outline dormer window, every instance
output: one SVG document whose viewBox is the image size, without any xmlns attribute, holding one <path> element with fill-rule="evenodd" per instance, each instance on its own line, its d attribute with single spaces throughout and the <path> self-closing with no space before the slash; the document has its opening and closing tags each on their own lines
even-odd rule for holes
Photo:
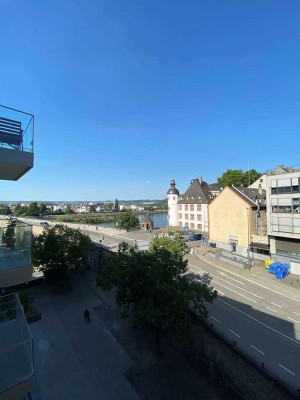
<svg viewBox="0 0 300 400">
<path fill-rule="evenodd" d="M 201 194 L 200 196 L 199 194 L 198 199 L 201 200 L 202 198 Z"/>
<path fill-rule="evenodd" d="M 186 196 L 186 199 L 189 200 L 189 196 Z"/>
<path fill-rule="evenodd" d="M 191 196 L 192 201 L 194 198 L 194 196 Z"/>
</svg>

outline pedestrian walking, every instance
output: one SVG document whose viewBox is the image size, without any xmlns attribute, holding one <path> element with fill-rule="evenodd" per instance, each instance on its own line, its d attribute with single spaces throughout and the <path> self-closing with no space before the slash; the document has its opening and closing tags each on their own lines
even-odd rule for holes
<svg viewBox="0 0 300 400">
<path fill-rule="evenodd" d="M 90 315 L 90 313 L 88 309 L 85 309 L 84 314 L 84 318 L 89 322 L 91 322 Z"/>
</svg>

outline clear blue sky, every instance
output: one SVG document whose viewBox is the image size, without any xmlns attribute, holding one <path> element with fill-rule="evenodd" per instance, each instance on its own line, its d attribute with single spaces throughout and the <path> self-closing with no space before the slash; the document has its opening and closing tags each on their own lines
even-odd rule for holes
<svg viewBox="0 0 300 400">
<path fill-rule="evenodd" d="M 0 200 L 75 200 L 164 198 L 173 177 L 180 191 L 186 190 L 192 178 L 199 176 L 211 183 L 228 168 L 246 170 L 248 166 L 263 171 L 279 164 L 299 166 L 300 85 L 300 2 L 296 0 L 279 1 L 203 0 L 168 1 L 154 0 L 56 0 L 46 1 L 0 0 L 0 103 L 33 113 L 36 119 L 35 140 L 35 167 L 17 182 L 0 181 Z"/>
</svg>

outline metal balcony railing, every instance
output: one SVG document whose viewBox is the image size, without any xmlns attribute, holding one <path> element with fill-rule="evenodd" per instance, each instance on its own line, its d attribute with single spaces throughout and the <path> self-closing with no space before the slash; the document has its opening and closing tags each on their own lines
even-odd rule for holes
<svg viewBox="0 0 300 400">
<path fill-rule="evenodd" d="M 12 269 L 25 267 L 32 264 L 31 263 L 32 227 L 24 222 L 4 219 L 0 219 L 0 272 Z"/>
<path fill-rule="evenodd" d="M 6 106 L 0 105 L 0 147 L 17 150 L 30 153 L 33 153 L 34 147 L 33 148 L 34 140 L 34 115 L 12 108 Z"/>
<path fill-rule="evenodd" d="M 3 393 L 9 393 L 10 390 L 14 390 L 17 386 L 31 379 L 34 375 L 33 352 L 33 340 L 21 305 L 18 297 L 16 293 L 0 297 L 0 377 L 0 398 Z"/>
</svg>

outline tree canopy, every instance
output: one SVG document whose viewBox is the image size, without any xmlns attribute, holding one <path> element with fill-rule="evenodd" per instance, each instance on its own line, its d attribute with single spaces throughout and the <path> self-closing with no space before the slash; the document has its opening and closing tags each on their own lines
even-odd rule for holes
<svg viewBox="0 0 300 400">
<path fill-rule="evenodd" d="M 116 222 L 118 227 L 120 228 L 129 230 L 130 229 L 139 226 L 139 220 L 135 214 L 131 211 L 130 210 L 126 210 L 126 211 L 117 216 L 115 219 Z"/>
<path fill-rule="evenodd" d="M 249 170 L 244 172 L 240 169 L 235 170 L 229 169 L 225 172 L 224 172 L 222 176 L 218 178 L 218 182 L 219 186 L 224 187 L 233 185 L 236 186 L 244 186 L 246 187 L 250 185 L 258 179 L 262 174 L 254 169 Z"/>
<path fill-rule="evenodd" d="M 131 311 L 137 326 L 144 326 L 154 329 L 156 333 L 156 349 L 160 354 L 160 336 L 163 331 L 171 329 L 174 331 L 188 322 L 188 312 L 190 307 L 201 316 L 206 317 L 208 313 L 205 302 L 212 303 L 218 293 L 211 287 L 197 281 L 190 280 L 184 275 L 187 271 L 188 261 L 183 258 L 189 249 L 184 240 L 179 237 L 174 240 L 164 238 L 155 239 L 149 251 L 145 252 L 139 251 L 125 243 L 120 246 L 120 250 L 117 256 L 107 259 L 97 279 L 97 283 L 103 290 L 108 291 L 115 285 L 117 289 L 116 296 L 116 302 L 122 309 L 122 316 L 127 317 Z"/>
<path fill-rule="evenodd" d="M 8 215 L 12 214 L 12 212 L 9 206 L 5 204 L 0 204 L 0 215 Z"/>
<path fill-rule="evenodd" d="M 57 225 L 52 228 L 43 231 L 41 235 L 34 237 L 32 253 L 33 265 L 48 275 L 52 281 L 55 281 L 59 284 L 63 285 L 67 283 L 69 277 L 72 272 L 82 271 L 86 265 L 86 258 L 91 246 L 91 241 L 90 237 L 84 234 L 79 229 L 74 229 L 61 225 Z"/>
</svg>

